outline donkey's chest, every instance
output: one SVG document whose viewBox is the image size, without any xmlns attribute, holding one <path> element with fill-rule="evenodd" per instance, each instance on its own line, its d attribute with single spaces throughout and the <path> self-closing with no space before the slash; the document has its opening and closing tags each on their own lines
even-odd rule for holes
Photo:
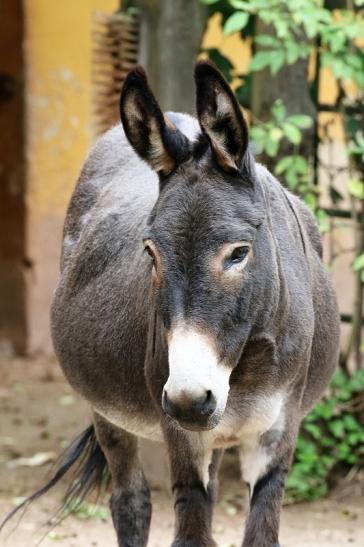
<svg viewBox="0 0 364 547">
<path fill-rule="evenodd" d="M 268 432 L 273 431 L 282 431 L 284 424 L 284 412 L 283 408 L 284 398 L 281 393 L 274 393 L 270 395 L 259 395 L 240 401 L 234 401 L 228 406 L 222 419 L 216 428 L 203 434 L 206 438 L 206 442 L 214 448 L 227 448 L 238 445 L 244 447 L 257 446 L 260 442 L 261 437 Z"/>
<path fill-rule="evenodd" d="M 268 433 L 278 436 L 282 432 L 284 425 L 284 397 L 280 392 L 269 395 L 262 395 L 251 397 L 247 397 L 243 400 L 231 400 L 220 423 L 213 429 L 199 434 L 204 445 L 209 449 L 222 448 L 228 448 L 234 446 L 240 446 L 243 451 L 248 452 L 259 447 L 262 438 Z M 150 416 L 131 414 L 125 409 L 108 408 L 106 406 L 97 409 L 100 414 L 119 427 L 139 437 L 159 442 L 163 442 L 163 435 L 157 415 Z"/>
</svg>

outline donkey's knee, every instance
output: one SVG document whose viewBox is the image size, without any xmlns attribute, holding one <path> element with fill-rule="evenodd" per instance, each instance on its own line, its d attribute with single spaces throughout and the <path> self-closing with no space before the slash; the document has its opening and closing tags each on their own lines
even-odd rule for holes
<svg viewBox="0 0 364 547">
<path fill-rule="evenodd" d="M 138 458 L 138 442 L 136 437 L 114 426 L 98 415 L 95 415 L 95 424 L 97 436 L 108 463 L 112 479 L 112 494 L 110 502 L 112 517 L 118 540 L 119 547 L 144 547 L 147 543 L 151 517 L 150 491 Z"/>
</svg>

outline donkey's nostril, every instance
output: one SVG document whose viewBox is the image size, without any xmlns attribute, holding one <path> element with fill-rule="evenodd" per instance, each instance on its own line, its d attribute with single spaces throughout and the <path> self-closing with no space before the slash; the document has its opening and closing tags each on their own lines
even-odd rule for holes
<svg viewBox="0 0 364 547">
<path fill-rule="evenodd" d="M 204 415 L 208 416 L 212 414 L 215 411 L 217 402 L 211 390 L 206 391 L 206 397 L 204 402 L 201 408 L 201 413 Z"/>
<path fill-rule="evenodd" d="M 212 397 L 213 397 L 211 389 L 210 391 L 209 389 L 206 393 L 206 395 L 205 404 L 209 403 L 211 401 Z"/>
</svg>

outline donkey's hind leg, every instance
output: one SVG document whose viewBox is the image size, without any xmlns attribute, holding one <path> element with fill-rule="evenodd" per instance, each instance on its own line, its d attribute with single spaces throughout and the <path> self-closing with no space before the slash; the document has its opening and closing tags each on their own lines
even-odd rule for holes
<svg viewBox="0 0 364 547">
<path fill-rule="evenodd" d="M 151 516 L 150 492 L 138 456 L 138 442 L 136 437 L 113 425 L 95 413 L 94 420 L 97 437 L 108 463 L 111 474 L 113 491 L 110 504 L 114 526 L 116 530 L 119 547 L 143 547 L 147 545 Z"/>
</svg>

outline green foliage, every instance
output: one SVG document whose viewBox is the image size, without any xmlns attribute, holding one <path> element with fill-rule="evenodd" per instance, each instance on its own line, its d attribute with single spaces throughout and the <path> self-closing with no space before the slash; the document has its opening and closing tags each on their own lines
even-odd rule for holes
<svg viewBox="0 0 364 547">
<path fill-rule="evenodd" d="M 350 143 L 349 142 L 349 147 L 348 151 L 350 155 L 354 157 L 355 159 L 360 161 L 364 164 L 364 134 L 362 130 L 357 130 L 359 131 L 356 131 Z"/>
<path fill-rule="evenodd" d="M 270 120 L 264 123 L 260 123 L 252 127 L 251 132 L 251 138 L 259 152 L 265 152 L 268 156 L 273 157 L 277 155 L 281 141 L 285 138 L 294 145 L 298 145 L 302 140 L 301 129 L 310 127 L 312 123 L 312 119 L 308 116 L 304 115 L 297 115 L 287 116 L 285 107 L 281 100 L 276 100 L 271 109 L 271 116 Z M 286 172 L 289 164 L 296 163 L 298 171 L 303 172 L 307 171 L 307 163 L 305 159 L 299 156 L 295 157 L 288 156 L 283 158 L 287 163 L 282 169 L 282 165 L 277 166 L 278 171 L 275 171 L 279 174 Z M 296 185 L 292 182 L 291 187 L 295 188 Z"/>
<path fill-rule="evenodd" d="M 335 374 L 331 383 L 330 394 L 311 411 L 303 422 L 300 435 L 297 442 L 294 464 L 288 477 L 286 490 L 288 501 L 311 501 L 319 498 L 327 493 L 333 473 L 338 466 L 348 467 L 364 464 L 364 429 L 355 412 L 355 407 L 363 406 L 364 400 L 364 370 L 360 369 L 351 377 L 340 371 Z"/>
<path fill-rule="evenodd" d="M 356 179 L 350 179 L 348 183 L 348 189 L 350 193 L 350 194 L 359 199 L 364 199 L 364 182 Z"/>
<path fill-rule="evenodd" d="M 358 272 L 360 275 L 361 280 L 364 282 L 364 253 L 363 253 L 356 257 L 353 263 L 353 268 L 354 272 Z"/>
<path fill-rule="evenodd" d="M 222 13 L 222 26 L 225 34 L 240 32 L 245 37 L 254 27 L 257 19 L 266 24 L 266 30 L 262 33 L 253 35 L 253 55 L 246 75 L 236 75 L 242 80 L 236 91 L 239 102 L 244 108 L 249 108 L 252 89 L 252 74 L 267 68 L 274 76 L 282 67 L 296 63 L 299 59 L 307 59 L 311 54 L 319 53 L 322 66 L 329 68 L 343 90 L 343 82 L 351 81 L 364 91 L 364 50 L 358 45 L 364 37 L 364 17 L 362 11 L 345 9 L 331 11 L 325 5 L 324 0 L 200 0 L 206 4 L 210 4 L 212 12 L 217 11 Z M 316 214 L 321 227 L 324 231 L 328 229 L 328 220 L 318 203 L 318 192 L 313 183 L 313 172 L 308 159 L 302 156 L 299 151 L 304 131 L 312 126 L 313 120 L 307 116 L 299 114 L 287 116 L 285 108 L 281 101 L 276 101 L 271 110 L 271 116 L 265 123 L 254 119 L 251 131 L 251 137 L 258 152 L 262 152 L 271 158 L 278 157 L 275 173 L 280 176 L 290 189 L 302 195 L 306 202 Z M 347 153 L 357 162 L 364 163 L 364 136 L 362 128 L 362 116 L 352 116 L 348 122 L 348 130 L 351 136 Z M 216 49 L 206 50 L 209 56 L 219 67 L 231 83 L 234 70 L 231 62 Z M 348 182 L 348 190 L 355 199 L 364 199 L 362 180 Z M 335 204 L 343 198 L 343 194 L 332 186 L 330 193 Z M 357 0 L 355 6 L 361 6 L 364 0 Z M 287 153 L 287 141 L 291 146 L 291 151 Z"/>
<path fill-rule="evenodd" d="M 241 30 L 246 27 L 249 20 L 249 13 L 238 11 L 229 16 L 225 23 L 224 28 L 224 33 L 228 35 Z"/>
<path fill-rule="evenodd" d="M 65 508 L 64 515 L 66 517 L 71 514 L 80 520 L 99 520 L 104 521 L 108 519 L 109 515 L 109 510 L 105 507 L 99 505 L 83 502 L 80 500 L 75 500 Z"/>
<path fill-rule="evenodd" d="M 250 136 L 258 153 L 264 152 L 268 156 L 274 158 L 278 153 L 283 139 L 285 139 L 296 147 L 301 142 L 302 136 L 301 130 L 308 128 L 312 125 L 312 120 L 309 116 L 303 115 L 297 115 L 287 116 L 286 110 L 281 100 L 277 100 L 272 106 L 270 120 L 264 123 L 260 123 L 252 127 Z M 304 198 L 308 205 L 314 210 L 317 202 L 316 196 L 317 190 L 310 182 L 310 168 L 307 159 L 298 153 L 295 153 L 282 157 L 277 163 L 275 167 L 275 174 L 282 177 L 287 185 L 291 190 L 299 192 Z"/>
</svg>

